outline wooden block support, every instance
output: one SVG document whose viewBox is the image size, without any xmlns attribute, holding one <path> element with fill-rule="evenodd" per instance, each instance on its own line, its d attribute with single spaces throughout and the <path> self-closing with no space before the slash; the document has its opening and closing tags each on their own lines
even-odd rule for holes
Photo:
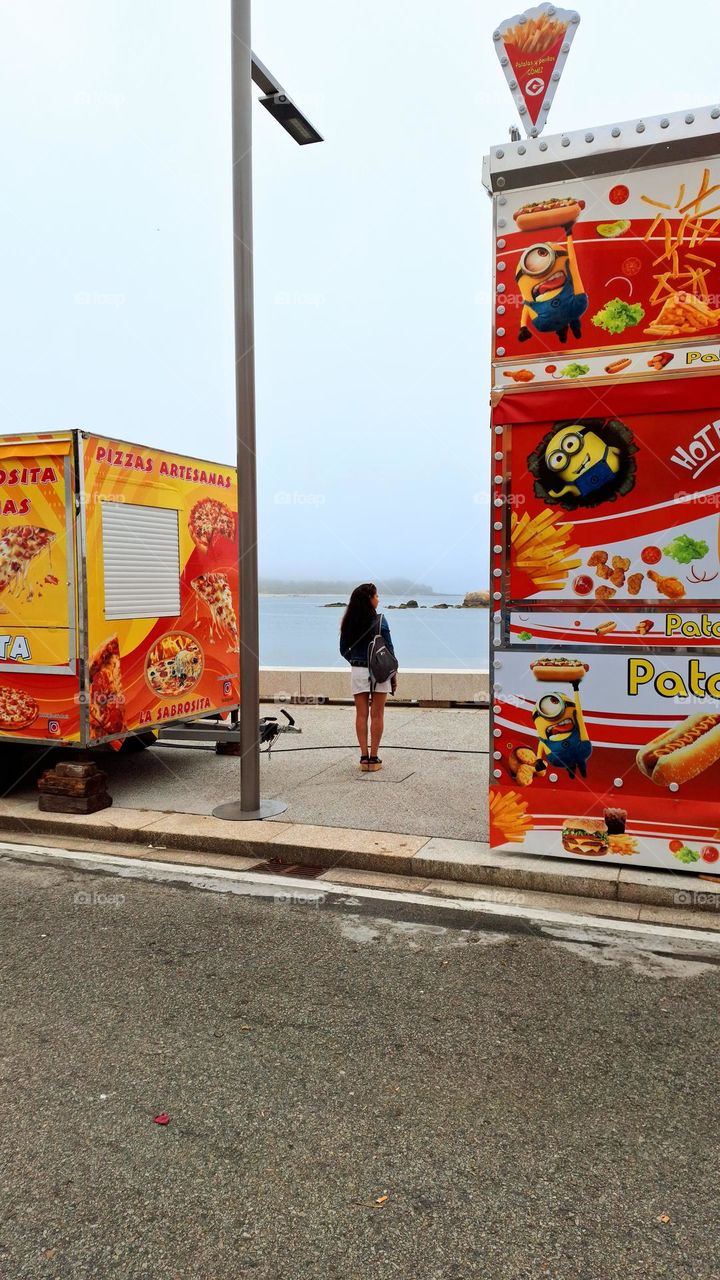
<svg viewBox="0 0 720 1280">
<path fill-rule="evenodd" d="M 75 796 L 85 796 L 107 791 L 107 778 L 105 774 L 100 772 L 87 778 L 78 778 L 57 776 L 54 771 L 48 771 L 42 775 L 38 782 L 38 788 L 41 793 Z"/>
<path fill-rule="evenodd" d="M 91 796 L 67 796 L 41 793 L 39 799 L 39 811 L 48 812 L 90 814 L 111 806 L 112 798 L 109 794 L 102 792 Z"/>
<path fill-rule="evenodd" d="M 102 773 L 95 762 L 60 762 L 52 772 L 60 777 L 73 778 L 78 779 L 101 775 Z"/>
<path fill-rule="evenodd" d="M 110 806 L 113 801 L 107 791 L 107 775 L 94 763 L 64 762 L 43 773 L 38 782 L 40 811 L 86 814 L 92 813 Z"/>
</svg>

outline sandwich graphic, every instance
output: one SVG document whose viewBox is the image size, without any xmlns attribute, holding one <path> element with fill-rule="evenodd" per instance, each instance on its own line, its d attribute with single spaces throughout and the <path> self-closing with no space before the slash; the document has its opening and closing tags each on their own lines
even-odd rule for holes
<svg viewBox="0 0 720 1280">
<path fill-rule="evenodd" d="M 572 817 L 565 820 L 562 831 L 562 845 L 566 852 L 582 856 L 599 857 L 606 855 L 609 851 L 609 835 L 606 823 L 603 819 L 588 817 Z"/>
</svg>

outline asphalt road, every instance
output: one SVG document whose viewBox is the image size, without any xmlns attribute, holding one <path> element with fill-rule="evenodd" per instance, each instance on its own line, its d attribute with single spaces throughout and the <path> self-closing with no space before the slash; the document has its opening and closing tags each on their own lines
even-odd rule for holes
<svg viewBox="0 0 720 1280">
<path fill-rule="evenodd" d="M 528 1280 L 714 1280 L 720 1272 L 716 1095 L 720 971 L 682 943 L 674 956 L 610 935 L 598 945 L 571 931 L 554 940 L 505 931 L 462 933 L 334 913 L 296 903 L 277 904 L 49 868 L 2 864 L 0 878 L 3 981 L 0 987 L 0 1274 L 4 1280 L 148 1277 L 169 1280 L 279 1279 Z M 152 1122 L 163 1111 L 172 1117 L 166 1128 Z"/>
</svg>

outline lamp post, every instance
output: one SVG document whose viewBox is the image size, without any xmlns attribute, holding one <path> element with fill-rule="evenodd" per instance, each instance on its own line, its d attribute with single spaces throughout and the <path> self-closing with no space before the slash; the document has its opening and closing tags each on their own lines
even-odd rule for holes
<svg viewBox="0 0 720 1280">
<path fill-rule="evenodd" d="M 286 811 L 284 801 L 260 801 L 258 564 L 257 547 L 257 490 L 254 331 L 252 172 L 252 79 L 267 95 L 260 101 L 300 145 L 323 140 L 266 68 L 251 53 L 251 0 L 231 0 L 231 76 L 234 310 L 235 338 L 235 376 L 239 549 L 241 752 L 240 801 L 227 802 L 213 810 L 214 816 L 235 821 L 267 818 Z"/>
</svg>

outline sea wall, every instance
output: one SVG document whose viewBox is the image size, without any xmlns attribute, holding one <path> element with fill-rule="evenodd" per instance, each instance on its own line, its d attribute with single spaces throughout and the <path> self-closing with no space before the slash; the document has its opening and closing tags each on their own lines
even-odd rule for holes
<svg viewBox="0 0 720 1280">
<path fill-rule="evenodd" d="M 489 674 L 487 670 L 426 670 L 402 669 L 399 674 L 398 691 L 395 702 L 413 702 L 423 705 L 464 705 L 487 706 L 489 696 Z M 320 701 L 351 702 L 349 668 L 344 665 L 337 668 L 298 668 L 262 667 L 260 671 L 260 694 L 262 702 L 297 703 Z"/>
</svg>

